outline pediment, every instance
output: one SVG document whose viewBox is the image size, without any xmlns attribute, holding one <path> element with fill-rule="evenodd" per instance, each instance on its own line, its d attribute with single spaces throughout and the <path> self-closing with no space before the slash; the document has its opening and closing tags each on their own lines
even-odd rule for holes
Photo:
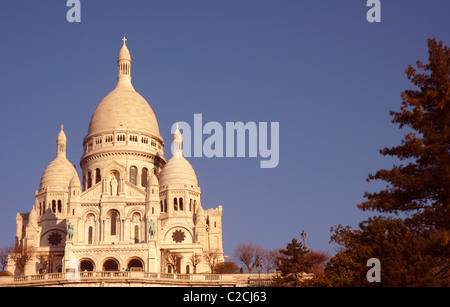
<svg viewBox="0 0 450 307">
<path fill-rule="evenodd" d="M 116 171 L 120 173 L 122 178 L 126 173 L 126 166 L 113 160 L 112 162 L 103 167 L 103 173 L 105 174 L 109 174 L 114 171 Z"/>
<path fill-rule="evenodd" d="M 97 201 L 99 201 L 102 195 L 103 191 L 103 186 L 102 181 L 100 181 L 92 187 L 82 193 L 80 197 L 84 200 L 90 199 L 88 200 L 94 199 Z"/>
<path fill-rule="evenodd" d="M 127 181 L 125 181 L 125 183 L 124 187 L 125 187 L 124 191 L 127 196 L 134 197 L 146 197 L 146 192 L 144 189 L 144 188 L 137 187 L 137 186 Z"/>
</svg>

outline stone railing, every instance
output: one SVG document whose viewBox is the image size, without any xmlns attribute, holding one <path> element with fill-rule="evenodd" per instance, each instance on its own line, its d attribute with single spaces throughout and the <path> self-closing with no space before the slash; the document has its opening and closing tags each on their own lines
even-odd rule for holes
<svg viewBox="0 0 450 307">
<path fill-rule="evenodd" d="M 156 273 L 137 271 L 90 271 L 87 272 L 50 273 L 46 274 L 22 276 L 9 276 L 8 284 L 16 286 L 37 286 L 51 284 L 57 284 L 78 283 L 83 284 L 108 282 L 109 283 L 141 283 L 152 284 L 190 286 L 190 285 L 217 286 L 237 286 L 238 280 L 235 274 L 182 274 Z"/>
<path fill-rule="evenodd" d="M 115 285 L 119 286 L 124 285 L 133 285 L 190 286 L 228 286 L 237 287 L 270 286 L 275 273 L 249 274 L 185 274 L 155 273 L 139 271 L 89 271 L 85 272 L 49 273 L 45 274 L 22 276 L 10 276 L 0 277 L 0 286 L 21 286 L 53 286 L 58 285 L 62 286 L 71 284 L 81 286 Z"/>
</svg>

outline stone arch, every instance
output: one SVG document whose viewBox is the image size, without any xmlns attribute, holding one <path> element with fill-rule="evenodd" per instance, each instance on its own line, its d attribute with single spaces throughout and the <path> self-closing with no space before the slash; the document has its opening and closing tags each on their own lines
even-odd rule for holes
<svg viewBox="0 0 450 307">
<path fill-rule="evenodd" d="M 102 271 L 119 271 L 120 269 L 120 265 L 119 261 L 115 258 L 111 257 L 109 257 L 105 259 L 102 264 Z"/>
<path fill-rule="evenodd" d="M 128 213 L 127 219 L 130 221 L 130 230 L 129 237 L 132 238 L 133 242 L 135 243 L 139 243 L 144 241 L 145 239 L 145 221 L 144 219 L 145 215 L 143 211 L 143 210 L 136 208 Z"/>
<path fill-rule="evenodd" d="M 87 221 L 89 217 L 89 216 L 93 216 L 94 217 L 94 221 L 98 221 L 99 214 L 97 210 L 92 209 L 88 209 L 90 210 L 85 211 L 82 216 L 84 221 Z"/>
<path fill-rule="evenodd" d="M 127 215 L 127 219 L 131 219 L 132 220 L 135 213 L 138 213 L 141 217 L 141 219 L 143 219 L 145 215 L 145 213 L 143 209 L 137 208 L 133 208 L 133 209 L 129 211 Z"/>
<path fill-rule="evenodd" d="M 135 257 L 130 258 L 126 263 L 127 263 L 127 268 L 131 270 L 129 271 L 136 270 L 140 270 L 144 271 L 145 267 L 145 261 L 144 261 L 139 257 L 133 256 Z M 134 268 L 136 269 L 133 269 Z"/>
<path fill-rule="evenodd" d="M 95 261 L 89 258 L 82 258 L 80 261 L 80 272 L 91 271 L 95 271 L 96 269 Z"/>
</svg>

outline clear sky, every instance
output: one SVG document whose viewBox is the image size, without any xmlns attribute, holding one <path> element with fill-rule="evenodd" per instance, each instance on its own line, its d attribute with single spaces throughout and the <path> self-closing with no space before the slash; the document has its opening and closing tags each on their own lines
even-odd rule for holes
<svg viewBox="0 0 450 307">
<path fill-rule="evenodd" d="M 239 243 L 256 243 L 268 249 L 282 248 L 305 229 L 308 247 L 317 250 L 334 250 L 329 244 L 330 228 L 338 224 L 355 226 L 369 215 L 356 208 L 365 191 L 373 191 L 384 187 L 384 183 L 366 183 L 366 176 L 381 168 L 389 168 L 398 161 L 379 155 L 379 148 L 399 144 L 403 133 L 391 121 L 388 110 L 398 110 L 401 102 L 400 92 L 412 87 L 404 72 L 408 65 L 428 58 L 426 38 L 434 37 L 450 46 L 450 0 L 381 0 L 381 23 L 368 23 L 366 1 L 298 0 L 214 0 L 154 1 L 81 0 L 81 23 L 69 23 L 65 17 L 69 8 L 64 0 L 4 1 L 0 1 L 0 137 L 1 141 L 0 162 L 0 247 L 14 243 L 16 213 L 31 211 L 42 173 L 56 155 L 56 138 L 62 123 L 68 139 L 67 158 L 79 168 L 83 142 L 92 113 L 102 98 L 115 87 L 117 75 L 117 58 L 124 35 L 133 60 L 131 72 L 135 89 L 148 101 L 155 113 L 166 145 L 166 157 L 170 159 L 171 127 L 177 120 L 193 124 L 194 114 L 202 114 L 203 122 L 216 121 L 225 126 L 226 122 L 279 122 L 279 165 L 271 169 L 260 169 L 260 158 L 188 158 L 197 174 L 202 193 L 202 206 L 206 209 L 223 205 L 223 238 L 225 255 L 230 255 Z"/>
</svg>

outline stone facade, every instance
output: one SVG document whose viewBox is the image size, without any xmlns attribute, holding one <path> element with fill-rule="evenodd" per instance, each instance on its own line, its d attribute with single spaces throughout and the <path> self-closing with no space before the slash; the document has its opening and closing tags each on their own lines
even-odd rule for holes
<svg viewBox="0 0 450 307">
<path fill-rule="evenodd" d="M 195 172 L 190 164 L 182 155 L 182 137 L 178 128 L 173 137 L 174 149 L 172 158 L 167 162 L 164 153 L 164 142 L 160 134 L 156 117 L 147 101 L 135 90 L 131 82 L 131 56 L 124 40 L 118 61 L 118 81 L 115 89 L 101 101 L 92 115 L 87 134 L 83 142 L 84 151 L 80 161 L 81 178 L 73 165 L 66 157 L 67 139 L 62 125 L 57 138 L 56 158 L 49 164 L 42 176 L 39 188 L 35 194 L 35 204 L 30 212 L 17 214 L 16 244 L 17 252 L 10 255 L 7 270 L 16 275 L 35 275 L 41 273 L 66 272 L 78 267 L 82 271 L 119 271 L 126 270 L 159 273 L 210 273 L 210 262 L 224 262 L 222 243 L 222 208 L 204 210 L 201 203 L 201 192 Z"/>
</svg>

